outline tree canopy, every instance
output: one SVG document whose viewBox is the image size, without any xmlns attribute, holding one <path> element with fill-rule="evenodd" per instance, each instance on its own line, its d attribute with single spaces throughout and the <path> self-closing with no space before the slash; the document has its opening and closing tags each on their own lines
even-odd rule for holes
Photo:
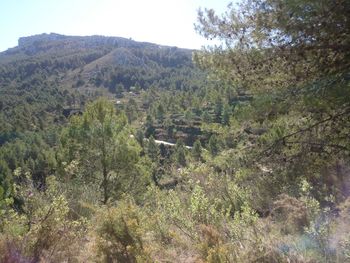
<svg viewBox="0 0 350 263">
<path fill-rule="evenodd" d="M 194 52 L 193 59 L 200 69 L 191 64 L 191 51 L 118 38 L 94 37 L 69 37 L 53 34 L 20 39 L 20 46 L 0 54 L 0 261 L 5 262 L 198 262 L 214 263 L 247 262 L 350 262 L 350 151 L 349 0 L 242 0 L 238 5 L 229 5 L 225 14 L 217 15 L 214 10 L 199 10 L 196 30 L 205 37 L 218 40 L 220 44 Z"/>
<path fill-rule="evenodd" d="M 294 0 L 290 1 L 274 0 L 250 0 L 241 2 L 237 8 L 230 4 L 227 12 L 220 17 L 212 10 L 200 10 L 196 27 L 199 33 L 208 38 L 215 38 L 221 41 L 221 45 L 196 53 L 195 60 L 200 67 L 211 71 L 213 78 L 220 78 L 236 88 L 237 94 L 242 93 L 253 95 L 253 100 L 248 103 L 240 103 L 234 110 L 235 121 L 233 126 L 236 136 L 241 136 L 248 131 L 255 139 L 249 138 L 249 147 L 244 147 L 251 158 L 245 159 L 249 165 L 259 165 L 263 163 L 283 173 L 309 174 L 311 180 L 318 184 L 321 180 L 314 178 L 315 174 L 334 165 L 341 160 L 346 160 L 350 152 L 350 143 L 348 137 L 350 118 L 349 60 L 350 56 L 350 24 L 348 16 L 350 9 L 349 0 L 330 1 Z M 321 179 L 325 185 L 326 178 Z"/>
<path fill-rule="evenodd" d="M 82 174 L 84 180 L 91 181 L 99 185 L 103 196 L 103 203 L 106 203 L 111 196 L 117 197 L 122 193 L 126 191 L 131 191 L 138 184 L 144 184 L 139 179 L 140 175 L 138 169 L 137 164 L 139 160 L 140 148 L 137 142 L 132 136 L 131 130 L 128 126 L 126 116 L 122 113 L 116 113 L 114 104 L 104 99 L 100 99 L 86 106 L 86 110 L 82 116 L 73 116 L 67 128 L 63 131 L 62 142 L 63 148 L 68 154 L 70 163 L 75 160 L 81 168 Z"/>
</svg>

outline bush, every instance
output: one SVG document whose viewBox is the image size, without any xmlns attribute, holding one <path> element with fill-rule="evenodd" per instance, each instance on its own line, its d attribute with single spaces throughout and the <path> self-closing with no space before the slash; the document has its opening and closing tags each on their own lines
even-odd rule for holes
<svg viewBox="0 0 350 263">
<path fill-rule="evenodd" d="M 200 253 L 205 262 L 212 263 L 216 263 L 227 262 L 228 256 L 227 246 L 224 245 L 222 241 L 222 237 L 220 235 L 219 231 L 212 226 L 210 225 L 201 225 L 200 227 L 201 237 L 201 241 L 199 245 Z"/>
<path fill-rule="evenodd" d="M 146 234 L 143 226 L 144 216 L 136 205 L 131 200 L 123 200 L 115 207 L 105 207 L 100 210 L 96 219 L 96 247 L 97 245 L 96 258 L 96 262 L 128 262 L 132 263 L 137 262 L 149 262 L 149 254 L 144 244 L 142 237 Z"/>
<path fill-rule="evenodd" d="M 282 231 L 287 234 L 290 233 L 301 232 L 305 226 L 307 226 L 308 222 L 307 213 L 307 208 L 304 202 L 293 197 L 289 196 L 283 193 L 274 203 L 273 212 L 272 211 L 273 218 L 282 223 Z"/>
<path fill-rule="evenodd" d="M 85 231 L 85 221 L 81 219 L 74 221 L 69 218 L 69 210 L 68 203 L 63 194 L 58 193 L 57 188 L 57 184 L 54 177 L 48 177 L 46 191 L 38 191 L 33 186 L 31 181 L 27 178 L 28 182 L 16 187 L 17 198 L 22 200 L 21 213 L 11 209 L 6 214 L 3 218 L 3 236 L 0 236 L 0 248 L 3 255 L 2 262 L 36 262 L 40 261 L 53 262 L 61 262 L 65 260 L 72 262 L 76 261 L 77 252 L 82 241 Z"/>
</svg>

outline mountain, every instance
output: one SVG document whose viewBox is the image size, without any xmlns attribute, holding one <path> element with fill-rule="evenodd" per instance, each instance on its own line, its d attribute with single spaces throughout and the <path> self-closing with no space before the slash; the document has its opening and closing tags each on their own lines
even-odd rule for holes
<svg viewBox="0 0 350 263">
<path fill-rule="evenodd" d="M 211 9 L 199 10 L 196 29 L 202 36 L 225 43 L 199 52 L 114 37 L 79 37 L 50 34 L 21 38 L 18 46 L 0 54 L 0 262 L 260 262 L 330 263 L 350 262 L 350 63 L 349 1 L 287 1 L 247 0 L 238 5 L 229 5 L 222 16 Z"/>
<path fill-rule="evenodd" d="M 67 36 L 53 33 L 47 34 L 42 34 L 26 37 L 19 38 L 17 47 L 11 48 L 1 53 L 0 52 L 1 64 L 13 61 L 21 61 L 35 57 L 36 58 L 44 58 L 48 56 L 57 59 L 77 55 L 77 53 L 81 55 L 85 53 L 94 52 L 102 56 L 118 48 L 123 48 L 135 50 L 145 49 L 149 49 L 154 51 L 158 49 L 162 49 L 166 52 L 173 52 L 177 50 L 187 56 L 191 54 L 191 50 L 181 49 L 174 47 L 170 47 L 144 42 L 138 42 L 133 40 L 120 37 L 90 36 Z"/>
<path fill-rule="evenodd" d="M 68 36 L 52 33 L 19 38 L 18 46 L 0 53 L 0 143 L 4 143 L 9 138 L 17 136 L 13 135 L 29 130 L 36 131 L 63 121 L 62 113 L 64 108 L 81 108 L 87 100 L 103 95 L 113 98 L 121 98 L 127 93 L 133 91 L 147 90 L 151 87 L 166 90 L 189 90 L 198 88 L 198 80 L 205 81 L 204 74 L 194 67 L 192 63 L 192 50 L 141 42 L 119 37 L 89 36 Z"/>
<path fill-rule="evenodd" d="M 40 71 L 44 71 L 44 74 L 49 75 L 59 73 L 67 73 L 76 69 L 81 70 L 78 72 L 88 75 L 94 72 L 98 73 L 97 68 L 101 69 L 115 67 L 120 67 L 125 68 L 132 67 L 147 70 L 166 70 L 183 67 L 192 67 L 192 62 L 191 58 L 192 50 L 182 49 L 141 42 L 137 42 L 129 39 L 118 37 L 89 36 L 85 37 L 75 36 L 66 36 L 52 33 L 20 38 L 16 47 L 0 53 L 0 62 L 2 82 L 9 80 L 18 79 L 23 80 Z"/>
</svg>

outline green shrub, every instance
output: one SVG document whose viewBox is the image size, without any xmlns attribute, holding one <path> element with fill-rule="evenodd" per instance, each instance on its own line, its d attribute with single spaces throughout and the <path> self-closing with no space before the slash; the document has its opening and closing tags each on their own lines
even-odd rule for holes
<svg viewBox="0 0 350 263">
<path fill-rule="evenodd" d="M 144 216 L 138 207 L 131 201 L 127 200 L 124 200 L 119 202 L 116 207 L 108 206 L 104 207 L 98 212 L 96 220 L 96 245 L 97 249 L 96 254 L 96 262 L 149 262 L 149 254 L 142 239 L 145 235 L 145 231 L 143 226 Z"/>
<path fill-rule="evenodd" d="M 65 260 L 76 262 L 77 251 L 85 233 L 86 226 L 85 219 L 73 220 L 69 219 L 69 210 L 68 203 L 64 195 L 58 192 L 57 183 L 54 177 L 47 177 L 46 184 L 47 190 L 38 192 L 27 175 L 27 181 L 15 187 L 15 192 L 19 200 L 22 200 L 21 213 L 9 208 L 3 220 L 3 234 L 0 241 L 2 249 L 4 249 L 9 261 L 15 255 L 37 262 L 41 260 L 49 262 L 61 262 Z"/>
</svg>

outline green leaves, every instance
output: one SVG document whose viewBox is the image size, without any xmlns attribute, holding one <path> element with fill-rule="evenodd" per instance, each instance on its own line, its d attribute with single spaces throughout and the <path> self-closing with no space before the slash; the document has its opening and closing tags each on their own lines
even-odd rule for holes
<svg viewBox="0 0 350 263">
<path fill-rule="evenodd" d="M 348 136 L 350 124 L 349 54 L 350 33 L 347 19 L 350 8 L 348 1 L 342 0 L 336 2 L 304 0 L 289 1 L 275 0 L 268 1 L 246 0 L 235 7 L 230 5 L 225 15 L 217 16 L 213 10 L 199 11 L 197 31 L 205 37 L 216 38 L 222 42 L 222 46 L 208 48 L 196 53 L 194 59 L 200 67 L 209 71 L 213 78 L 230 84 L 236 88 L 237 94 L 249 94 L 252 98 L 238 104 L 235 108 L 230 127 L 237 141 L 234 145 L 239 149 L 244 157 L 238 168 L 257 167 L 258 175 L 272 173 L 264 185 L 271 188 L 270 193 L 294 189 L 298 186 L 292 181 L 298 178 L 313 178 L 313 183 L 327 192 L 338 192 L 325 182 L 322 187 L 318 181 L 316 174 L 322 171 L 326 174 L 330 167 L 337 166 L 338 159 L 348 162 L 350 141 Z M 210 139 L 208 144 L 214 146 L 214 141 Z M 267 172 L 262 171 L 259 167 L 263 167 Z"/>
<path fill-rule="evenodd" d="M 210 203 L 203 190 L 199 185 L 195 185 L 194 189 L 191 196 L 190 203 L 190 208 L 193 219 L 197 220 L 197 221 L 202 223 L 206 223 L 208 222 L 208 218 L 210 215 L 209 213 Z"/>
<path fill-rule="evenodd" d="M 122 113 L 116 113 L 114 104 L 104 99 L 100 99 L 87 106 L 86 110 L 82 116 L 75 116 L 71 119 L 70 124 L 66 130 L 62 133 L 63 151 L 68 153 L 69 162 L 76 159 L 80 167 L 83 174 L 83 178 L 88 182 L 95 182 L 97 188 L 102 189 L 103 198 L 103 202 L 106 203 L 110 197 L 119 198 L 124 191 L 130 191 L 130 184 L 136 183 L 141 176 L 138 171 L 137 165 L 141 149 L 138 143 L 132 136 L 132 130 L 128 127 L 126 116 Z"/>
<path fill-rule="evenodd" d="M 97 246 L 97 262 L 108 262 L 116 260 L 119 262 L 149 262 L 150 259 L 143 241 L 145 237 L 145 216 L 141 209 L 130 200 L 123 200 L 115 207 L 104 207 L 100 209 L 96 221 L 97 226 L 95 235 L 97 240 L 96 244 Z"/>
</svg>

